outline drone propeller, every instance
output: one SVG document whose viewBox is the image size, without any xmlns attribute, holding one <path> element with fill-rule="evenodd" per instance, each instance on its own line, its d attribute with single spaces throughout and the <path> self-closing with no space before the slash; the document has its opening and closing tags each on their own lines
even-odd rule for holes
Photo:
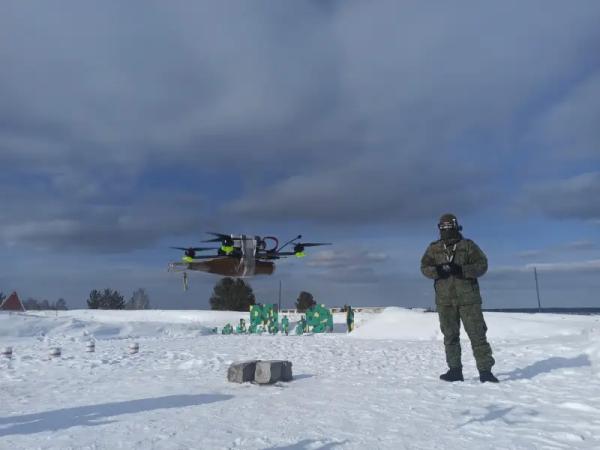
<svg viewBox="0 0 600 450">
<path fill-rule="evenodd" d="M 172 247 L 170 248 L 184 251 L 186 257 L 193 258 L 195 258 L 197 252 L 211 250 L 219 250 L 215 248 L 203 247 Z"/>
<path fill-rule="evenodd" d="M 223 234 L 224 233 L 206 232 L 217 237 L 210 239 L 202 241 L 200 242 L 220 242 L 224 244 L 224 245 L 228 245 L 232 246 L 235 240 L 254 240 L 254 238 L 245 236 L 241 236 L 233 237 L 231 235 Z"/>
<path fill-rule="evenodd" d="M 301 253 L 304 251 L 305 247 L 311 247 L 327 245 L 333 245 L 330 243 L 296 243 L 294 247 L 294 253 Z"/>
<path fill-rule="evenodd" d="M 224 245 L 232 246 L 233 244 L 233 240 L 230 235 L 222 234 L 223 233 L 206 232 L 209 234 L 216 236 L 215 238 L 201 241 L 202 242 L 220 242 Z"/>
<path fill-rule="evenodd" d="M 326 245 L 333 245 L 330 243 L 309 243 L 295 242 L 298 240 L 302 239 L 302 235 L 297 235 L 296 237 L 291 239 L 279 247 L 274 251 L 272 251 L 273 255 L 282 256 L 286 256 L 295 255 L 299 257 L 305 256 L 304 251 L 305 247 L 310 247 Z M 293 252 L 283 252 L 281 251 L 290 244 L 294 244 L 294 248 Z"/>
<path fill-rule="evenodd" d="M 304 249 L 305 251 L 305 247 L 312 247 L 326 245 L 333 245 L 330 243 L 299 243 L 294 245 L 293 251 L 279 251 L 273 252 L 268 256 L 272 259 L 279 259 L 280 257 L 295 256 L 301 258 L 305 256 Z"/>
<path fill-rule="evenodd" d="M 330 243 L 295 243 L 293 242 L 297 240 L 302 238 L 299 236 L 287 242 L 283 245 L 274 251 L 268 252 L 269 257 L 272 259 L 278 259 L 279 257 L 294 256 L 301 258 L 305 256 L 304 251 L 306 247 L 311 247 L 327 245 L 333 245 Z M 287 251 L 285 252 L 281 250 L 292 242 L 294 245 L 293 251 Z"/>
<path fill-rule="evenodd" d="M 216 248 L 210 247 L 171 247 L 169 248 L 186 251 L 187 250 L 197 251 L 216 250 Z"/>
</svg>

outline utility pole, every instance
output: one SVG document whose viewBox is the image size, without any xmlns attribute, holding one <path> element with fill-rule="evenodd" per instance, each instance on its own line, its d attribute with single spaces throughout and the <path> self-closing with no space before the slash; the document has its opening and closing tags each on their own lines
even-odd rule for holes
<svg viewBox="0 0 600 450">
<path fill-rule="evenodd" d="M 540 312 L 542 311 L 540 298 L 539 287 L 537 271 L 537 269 L 538 268 L 534 267 L 534 273 L 536 288 L 537 299 L 538 305 L 538 312 Z"/>
<path fill-rule="evenodd" d="M 278 309 L 279 313 L 281 310 L 281 301 L 282 287 L 282 283 L 280 279 L 279 282 L 279 292 Z"/>
</svg>

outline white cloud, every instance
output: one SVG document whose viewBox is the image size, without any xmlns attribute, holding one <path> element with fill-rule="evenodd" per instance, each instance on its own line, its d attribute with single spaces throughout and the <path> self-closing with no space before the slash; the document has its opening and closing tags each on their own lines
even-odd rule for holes
<svg viewBox="0 0 600 450">
<path fill-rule="evenodd" d="M 363 267 L 378 264 L 389 260 L 389 255 L 384 252 L 376 252 L 368 250 L 361 250 L 355 249 L 353 250 L 330 250 L 320 251 L 311 257 L 307 264 L 310 267 L 336 269 L 334 268 Z"/>
<path fill-rule="evenodd" d="M 525 259 L 531 258 L 538 257 L 543 254 L 543 250 L 527 250 L 518 253 L 517 256 L 521 258 L 527 258 Z"/>
<path fill-rule="evenodd" d="M 496 266 L 491 268 L 489 272 L 491 276 L 501 276 L 513 273 L 533 273 L 534 268 L 541 272 L 549 272 L 564 273 L 597 271 L 600 270 L 600 259 L 594 259 L 590 260 L 569 261 L 555 262 L 534 262 L 523 265 L 512 265 Z"/>
<path fill-rule="evenodd" d="M 600 259 L 595 260 L 575 261 L 568 262 L 546 263 L 535 263 L 527 264 L 522 270 L 533 270 L 534 266 L 538 271 L 557 272 L 564 272 L 587 271 L 600 271 Z"/>
<path fill-rule="evenodd" d="M 549 216 L 562 219 L 570 219 L 597 220 L 600 216 L 600 181 L 600 172 L 587 172 L 568 178 L 536 184 L 529 187 L 521 203 L 525 208 L 539 210 Z"/>
<path fill-rule="evenodd" d="M 532 132 L 532 137 L 539 142 L 552 153 L 562 159 L 587 159 L 600 160 L 600 126 L 598 126 L 598 117 L 600 117 L 600 70 L 571 88 L 566 95 L 539 118 Z"/>
<path fill-rule="evenodd" d="M 202 220 L 206 217 L 203 198 L 199 195 L 176 192 L 150 190 L 133 199 L 110 198 L 103 201 L 96 199 L 88 204 L 79 204 L 77 196 L 65 196 L 57 199 L 52 190 L 45 192 L 37 189 L 33 201 L 29 195 L 14 198 L 7 196 L 0 217 L 0 240 L 11 246 L 20 245 L 34 247 L 40 249 L 73 249 L 105 253 L 124 252 L 151 246 L 163 238 L 199 233 L 202 228 Z M 32 208 L 31 204 L 39 204 L 40 208 Z"/>
</svg>

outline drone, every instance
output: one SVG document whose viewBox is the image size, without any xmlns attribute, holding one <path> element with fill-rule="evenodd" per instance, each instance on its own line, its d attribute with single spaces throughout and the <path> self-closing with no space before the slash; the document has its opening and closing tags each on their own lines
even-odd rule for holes
<svg viewBox="0 0 600 450">
<path fill-rule="evenodd" d="M 331 243 L 298 242 L 303 238 L 301 234 L 279 246 L 279 239 L 273 236 L 256 236 L 238 235 L 208 232 L 213 238 L 201 241 L 203 243 L 219 243 L 220 247 L 170 247 L 184 252 L 181 262 L 170 262 L 169 267 L 169 272 L 183 272 L 184 289 L 188 290 L 188 280 L 187 271 L 200 271 L 229 277 L 244 278 L 260 275 L 270 275 L 274 273 L 276 260 L 293 256 L 300 258 L 305 257 L 305 248 L 326 245 L 331 245 Z M 284 251 L 289 245 L 291 250 Z M 203 252 L 212 252 L 212 254 L 203 254 Z"/>
</svg>

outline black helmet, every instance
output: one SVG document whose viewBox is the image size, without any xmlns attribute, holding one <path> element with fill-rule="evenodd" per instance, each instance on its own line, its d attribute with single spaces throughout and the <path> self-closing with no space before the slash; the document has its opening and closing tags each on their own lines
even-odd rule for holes
<svg viewBox="0 0 600 450">
<path fill-rule="evenodd" d="M 462 230 L 462 226 L 458 224 L 458 220 L 454 214 L 447 213 L 441 216 L 438 224 L 438 228 L 440 232 L 440 236 L 443 241 L 447 243 L 450 243 L 458 241 L 462 239 L 462 236 L 460 232 Z"/>
<path fill-rule="evenodd" d="M 441 216 L 439 220 L 438 227 L 440 230 L 449 229 L 453 229 L 458 231 L 462 231 L 462 226 L 458 224 L 457 218 L 454 214 L 446 213 Z"/>
</svg>

